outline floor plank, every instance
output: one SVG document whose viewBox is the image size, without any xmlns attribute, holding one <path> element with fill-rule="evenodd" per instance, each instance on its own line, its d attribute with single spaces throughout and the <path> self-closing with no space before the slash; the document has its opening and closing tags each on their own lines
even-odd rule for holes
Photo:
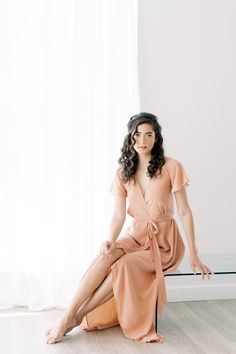
<svg viewBox="0 0 236 354">
<path fill-rule="evenodd" d="M 0 311 L 0 345 L 1 353 L 8 354 L 45 354 L 49 353 L 62 354 L 87 354 L 91 353 L 102 354 L 117 354 L 123 352 L 127 354 L 156 353 L 174 354 L 178 353 L 185 354 L 232 354 L 236 353 L 236 299 L 227 300 L 198 301 L 167 303 L 163 317 L 158 319 L 158 332 L 164 335 L 165 339 L 163 344 L 151 343 L 138 343 L 125 337 L 119 325 L 105 330 L 87 332 L 78 327 L 72 330 L 69 334 L 65 336 L 63 342 L 52 345 L 46 343 L 45 333 L 47 329 L 54 325 L 62 315 L 64 310 L 54 309 L 46 311 L 30 311 L 26 308 L 19 308 Z"/>
</svg>

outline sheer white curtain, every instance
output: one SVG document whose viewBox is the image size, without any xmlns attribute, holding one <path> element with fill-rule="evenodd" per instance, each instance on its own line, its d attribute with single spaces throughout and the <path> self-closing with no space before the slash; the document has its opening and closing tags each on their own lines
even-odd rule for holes
<svg viewBox="0 0 236 354">
<path fill-rule="evenodd" d="M 113 198 L 108 191 L 117 162 L 128 118 L 139 110 L 139 98 L 137 66 L 137 0 L 47 0 L 41 1 L 13 0 L 0 2 L 0 51 L 0 92 L 1 96 L 0 113 L 0 235 L 1 239 L 0 256 L 0 308 L 10 308 L 16 306 L 27 306 L 33 310 L 38 310 L 66 306 L 77 286 L 80 278 L 98 252 L 100 243 L 106 239 L 109 227 Z"/>
</svg>

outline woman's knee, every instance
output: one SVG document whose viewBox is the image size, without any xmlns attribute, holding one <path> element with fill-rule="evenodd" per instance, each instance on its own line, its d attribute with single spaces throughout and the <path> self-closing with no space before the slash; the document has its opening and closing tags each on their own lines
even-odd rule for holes
<svg viewBox="0 0 236 354">
<path fill-rule="evenodd" d="M 121 248 L 114 248 L 111 252 L 111 254 L 109 255 L 103 253 L 98 256 L 98 261 L 102 263 L 108 264 L 112 264 L 113 263 L 121 257 L 125 255 L 125 253 L 123 249 Z"/>
</svg>

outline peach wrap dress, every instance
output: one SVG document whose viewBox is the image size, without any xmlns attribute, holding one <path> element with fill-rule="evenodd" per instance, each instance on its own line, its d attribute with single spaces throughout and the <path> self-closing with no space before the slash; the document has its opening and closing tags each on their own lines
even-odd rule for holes
<svg viewBox="0 0 236 354">
<path fill-rule="evenodd" d="M 116 247 L 124 250 L 125 254 L 112 264 L 107 274 L 112 273 L 113 297 L 86 315 L 81 323 L 81 327 L 86 330 L 102 329 L 114 326 L 120 325 L 125 336 L 134 341 L 163 343 L 164 336 L 156 332 L 154 326 L 154 318 L 156 302 L 158 315 L 162 316 L 167 299 L 164 274 L 174 271 L 180 264 L 184 255 L 185 247 L 174 217 L 173 193 L 189 185 L 189 179 L 182 164 L 178 161 L 170 157 L 165 157 L 166 161 L 162 168 L 162 174 L 149 179 L 145 194 L 143 196 L 139 184 L 134 177 L 126 183 L 121 182 L 120 168 L 117 169 L 109 190 L 112 194 L 128 198 L 129 203 L 127 212 L 132 218 L 131 224 L 116 241 Z"/>
</svg>

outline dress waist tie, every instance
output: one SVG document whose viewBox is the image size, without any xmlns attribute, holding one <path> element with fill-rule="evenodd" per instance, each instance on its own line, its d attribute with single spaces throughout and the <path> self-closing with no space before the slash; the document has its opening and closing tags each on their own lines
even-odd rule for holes
<svg viewBox="0 0 236 354">
<path fill-rule="evenodd" d="M 147 224 L 147 232 L 149 240 L 150 248 L 155 268 L 157 283 L 157 293 L 156 297 L 157 303 L 157 311 L 160 316 L 163 314 L 164 306 L 167 302 L 166 288 L 165 285 L 164 276 L 162 268 L 161 257 L 160 251 L 158 243 L 157 234 L 159 233 L 158 222 L 165 221 L 169 220 L 173 218 L 173 214 L 165 214 L 160 216 L 159 216 L 154 219 L 150 218 L 134 217 L 137 219 L 144 220 Z"/>
</svg>

